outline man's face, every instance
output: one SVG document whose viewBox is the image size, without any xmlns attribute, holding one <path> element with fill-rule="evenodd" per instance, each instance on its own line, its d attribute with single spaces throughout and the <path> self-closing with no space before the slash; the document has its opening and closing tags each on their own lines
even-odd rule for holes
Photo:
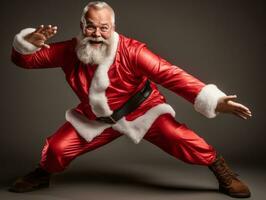
<svg viewBox="0 0 266 200">
<path fill-rule="evenodd" d="M 88 41 L 94 48 L 99 47 L 103 44 L 103 40 L 108 40 L 111 36 L 114 31 L 114 26 L 112 23 L 112 15 L 111 11 L 107 8 L 98 9 L 92 8 L 91 7 L 85 15 L 85 19 L 87 23 L 87 27 L 84 27 L 84 31 L 83 33 L 85 37 L 88 37 L 92 39 Z"/>
</svg>

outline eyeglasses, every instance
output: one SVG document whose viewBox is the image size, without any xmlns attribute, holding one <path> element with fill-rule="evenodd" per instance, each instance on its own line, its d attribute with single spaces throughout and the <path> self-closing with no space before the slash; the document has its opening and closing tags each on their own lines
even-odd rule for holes
<svg viewBox="0 0 266 200">
<path fill-rule="evenodd" d="M 105 25 L 98 27 L 91 24 L 88 24 L 85 29 L 87 32 L 91 33 L 95 32 L 99 29 L 100 32 L 103 33 L 107 33 L 111 28 L 111 26 Z"/>
</svg>

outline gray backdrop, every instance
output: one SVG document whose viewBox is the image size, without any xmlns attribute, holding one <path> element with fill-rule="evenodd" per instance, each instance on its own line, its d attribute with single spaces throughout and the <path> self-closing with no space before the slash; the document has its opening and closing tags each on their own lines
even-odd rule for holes
<svg viewBox="0 0 266 200">
<path fill-rule="evenodd" d="M 265 116 L 265 60 L 265 6 L 262 1 L 196 0 L 132 1 L 114 0 L 109 2 L 116 11 L 116 23 L 118 32 L 146 43 L 155 52 L 174 64 L 180 66 L 187 71 L 207 83 L 214 83 L 227 94 L 237 94 L 240 102 L 251 108 L 254 117 L 246 121 L 234 116 L 220 115 L 214 119 L 208 119 L 195 112 L 192 105 L 174 94 L 162 88 L 160 88 L 176 111 L 176 119 L 186 124 L 209 142 L 232 163 L 260 166 L 265 163 L 265 134 L 263 125 Z M 53 0 L 38 1 L 34 0 L 16 1 L 1 1 L 1 4 L 1 84 L 1 144 L 0 155 L 1 177 L 7 177 L 11 174 L 24 172 L 35 166 L 39 161 L 40 153 L 46 137 L 54 133 L 64 121 L 65 110 L 78 104 L 78 100 L 65 81 L 63 72 L 59 69 L 27 70 L 15 66 L 10 60 L 11 45 L 14 35 L 22 29 L 28 27 L 35 27 L 41 24 L 52 24 L 58 26 L 58 34 L 50 41 L 59 41 L 68 39 L 75 36 L 79 31 L 79 21 L 81 12 L 87 1 Z M 117 140 L 99 149 L 82 156 L 73 162 L 70 166 L 110 165 L 121 165 L 127 163 L 135 163 L 164 164 L 178 167 L 182 163 L 177 161 L 156 147 L 145 141 L 135 145 L 124 136 Z"/>
</svg>

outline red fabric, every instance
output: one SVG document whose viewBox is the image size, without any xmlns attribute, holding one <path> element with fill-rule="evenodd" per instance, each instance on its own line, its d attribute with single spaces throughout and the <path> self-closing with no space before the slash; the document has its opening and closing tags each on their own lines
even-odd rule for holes
<svg viewBox="0 0 266 200">
<path fill-rule="evenodd" d="M 212 146 L 208 145 L 205 141 L 196 134 L 185 125 L 177 122 L 175 120 L 170 114 L 164 114 L 157 118 L 157 119 L 147 133 L 144 138 L 176 158 L 180 159 L 187 163 L 203 165 L 210 165 L 214 160 L 216 156 L 216 153 Z M 74 159 L 80 155 L 93 150 L 108 143 L 122 135 L 111 128 L 106 129 L 102 134 L 96 137 L 89 143 L 79 135 L 69 122 L 67 122 L 54 134 L 47 138 L 45 145 L 42 152 L 42 158 L 40 162 L 40 166 L 51 173 L 63 171 L 70 163 Z"/>
<path fill-rule="evenodd" d="M 47 171 L 51 173 L 63 171 L 69 164 L 72 160 L 83 153 L 88 152 L 106 144 L 110 142 L 121 135 L 121 134 L 117 132 L 110 128 L 106 129 L 103 133 L 96 137 L 89 143 L 78 134 L 77 132 L 69 122 L 67 122 L 62 126 L 60 127 L 58 131 L 46 139 L 46 142 L 42 151 L 42 155 L 40 163 L 40 166 Z"/>
<path fill-rule="evenodd" d="M 114 110 L 120 107 L 136 92 L 143 87 L 148 77 L 152 81 L 165 87 L 193 103 L 197 95 L 204 85 L 201 81 L 190 75 L 178 67 L 172 65 L 157 55 L 148 50 L 144 44 L 124 36 L 120 34 L 118 47 L 115 59 L 112 65 L 109 69 L 108 73 L 110 84 L 106 91 L 109 107 Z M 33 54 L 27 55 L 23 55 L 17 52 L 13 48 L 12 55 L 12 59 L 15 64 L 24 68 L 31 69 L 44 68 L 61 67 L 65 73 L 67 81 L 82 103 L 77 107 L 83 110 L 85 115 L 90 119 L 95 119 L 95 116 L 90 107 L 88 96 L 91 81 L 97 66 L 86 65 L 80 62 L 77 57 L 75 52 L 76 38 L 68 41 L 51 44 L 49 49 L 43 48 L 39 51 Z M 154 89 L 148 99 L 134 112 L 127 116 L 127 120 L 132 120 L 141 115 L 152 107 L 165 102 L 165 98 L 158 90 L 156 85 L 152 82 L 151 87 Z"/>
<path fill-rule="evenodd" d="M 204 85 L 201 81 L 190 75 L 178 67 L 172 65 L 157 55 L 148 50 L 144 44 L 132 39 L 120 35 L 118 48 L 114 62 L 109 69 L 108 74 L 110 80 L 110 84 L 106 91 L 109 107 L 113 110 L 117 109 L 123 104 L 137 91 L 143 86 L 148 78 L 153 81 L 151 85 L 153 91 L 146 101 L 142 103 L 138 109 L 126 116 L 127 120 L 132 120 L 137 117 L 140 116 L 152 107 L 165 102 L 164 96 L 159 92 L 155 83 L 160 84 L 193 103 L 197 95 Z M 68 41 L 51 44 L 49 49 L 42 48 L 40 51 L 30 55 L 23 55 L 17 52 L 13 48 L 12 55 L 12 61 L 19 66 L 29 69 L 60 67 L 65 73 L 67 81 L 81 102 L 76 109 L 85 114 L 90 119 L 95 119 L 95 116 L 90 107 L 88 96 L 91 81 L 97 66 L 86 65 L 80 62 L 77 57 L 75 51 L 76 40 L 73 39 Z M 153 124 L 144 138 L 176 157 L 190 163 L 207 165 L 211 163 L 215 157 L 215 150 L 202 139 L 184 125 L 177 122 L 168 114 L 159 117 Z M 68 121 L 53 135 L 47 139 L 42 153 L 41 166 L 48 171 L 53 172 L 61 171 L 77 156 L 101 146 L 109 142 L 122 135 L 110 128 L 105 130 L 102 134 L 95 138 L 89 143 L 79 136 L 79 135 Z"/>
</svg>

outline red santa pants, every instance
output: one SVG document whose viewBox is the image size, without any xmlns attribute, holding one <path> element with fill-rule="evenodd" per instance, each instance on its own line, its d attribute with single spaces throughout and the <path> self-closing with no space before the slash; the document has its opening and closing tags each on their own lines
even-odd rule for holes
<svg viewBox="0 0 266 200">
<path fill-rule="evenodd" d="M 144 138 L 145 139 L 159 147 L 171 155 L 188 163 L 203 165 L 210 165 L 214 160 L 216 156 L 216 152 L 213 147 L 209 145 L 200 137 L 196 133 L 189 129 L 186 125 L 178 123 L 170 114 L 164 114 L 157 118 L 147 133 Z M 75 158 L 80 155 L 93 150 L 110 142 L 122 135 L 122 134 L 110 128 L 106 129 L 103 133 L 96 137 L 89 143 L 80 136 L 69 122 L 66 122 L 59 130 L 47 139 L 42 152 L 42 157 L 40 163 L 41 167 L 51 173 L 63 171 L 70 163 Z"/>
</svg>

